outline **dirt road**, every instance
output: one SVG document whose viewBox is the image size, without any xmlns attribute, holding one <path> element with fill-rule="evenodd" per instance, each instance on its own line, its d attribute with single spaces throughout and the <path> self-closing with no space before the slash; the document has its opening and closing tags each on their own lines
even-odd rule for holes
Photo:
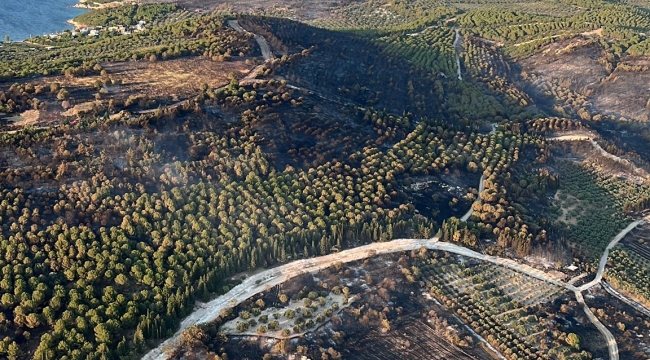
<svg viewBox="0 0 650 360">
<path fill-rule="evenodd" d="M 615 297 L 631 306 L 643 314 L 650 317 L 650 309 L 643 305 L 625 296 L 610 286 L 607 282 L 603 281 L 601 285 L 608 293 Z"/>
<path fill-rule="evenodd" d="M 566 283 L 551 275 L 528 265 L 519 263 L 513 260 L 482 254 L 455 244 L 440 241 L 436 236 L 430 239 L 402 239 L 381 243 L 375 243 L 316 258 L 298 260 L 251 276 L 226 294 L 203 305 L 182 321 L 179 330 L 170 338 L 144 356 L 144 360 L 165 359 L 164 349 L 173 347 L 184 330 L 191 326 L 210 322 L 217 318 L 222 310 L 235 306 L 246 299 L 252 296 L 304 273 L 318 271 L 329 267 L 338 262 L 345 263 L 360 260 L 369 257 L 403 251 L 417 250 L 423 247 L 432 250 L 444 251 L 493 263 L 497 265 L 506 267 L 537 279 L 557 285 L 575 292 L 577 300 L 583 304 L 585 312 L 594 325 L 600 330 L 607 342 L 611 360 L 618 360 L 618 348 L 615 340 L 609 331 L 601 324 L 584 303 L 581 291 L 585 290 L 601 281 L 604 265 L 600 267 L 595 280 L 578 288 Z M 632 223 L 614 238 L 603 255 L 605 264 L 610 249 L 643 220 L 639 220 Z"/>
<path fill-rule="evenodd" d="M 165 359 L 164 349 L 173 347 L 184 330 L 192 326 L 210 322 L 216 319 L 222 310 L 233 307 L 250 297 L 282 283 L 292 278 L 308 272 L 315 272 L 329 267 L 338 262 L 345 263 L 360 260 L 378 255 L 388 254 L 396 252 L 416 250 L 425 247 L 431 250 L 440 250 L 493 263 L 520 272 L 537 279 L 563 287 L 568 287 L 565 283 L 549 274 L 524 264 L 508 259 L 485 255 L 452 243 L 441 242 L 435 237 L 430 239 L 402 239 L 381 243 L 375 243 L 316 258 L 298 260 L 251 276 L 227 293 L 200 307 L 182 321 L 179 329 L 173 336 L 145 355 L 143 359 L 147 360 L 160 359 Z M 570 286 L 571 291 L 576 289 Z"/>
<path fill-rule="evenodd" d="M 638 168 L 635 164 L 628 160 L 615 155 L 608 152 L 604 149 L 594 140 L 596 136 L 590 133 L 573 133 L 575 134 L 570 134 L 547 138 L 548 141 L 589 141 L 596 151 L 602 156 L 611 160 L 627 166 L 634 172 L 634 174 L 643 178 L 647 178 L 649 174 L 645 170 Z"/>
<path fill-rule="evenodd" d="M 596 317 L 591 311 L 584 301 L 581 291 L 575 291 L 575 295 L 577 300 L 579 304 L 581 304 L 586 315 L 589 319 L 597 328 L 601 333 L 605 339 L 607 344 L 609 356 L 610 360 L 619 360 L 619 353 L 616 341 L 611 333 Z"/>
<path fill-rule="evenodd" d="M 189 327 L 210 322 L 216 319 L 223 310 L 235 306 L 250 297 L 271 288 L 299 275 L 309 272 L 315 272 L 329 267 L 336 263 L 347 263 L 375 256 L 403 251 L 417 250 L 423 247 L 432 250 L 444 251 L 488 262 L 511 269 L 532 277 L 564 288 L 575 293 L 576 298 L 583 306 L 585 313 L 592 323 L 596 326 L 606 339 L 611 360 L 618 360 L 618 348 L 615 340 L 609 331 L 591 312 L 585 303 L 581 292 L 601 282 L 603 272 L 610 250 L 628 233 L 646 219 L 634 221 L 620 232 L 610 243 L 602 255 L 596 277 L 590 282 L 579 287 L 564 282 L 554 276 L 543 271 L 510 259 L 496 257 L 480 253 L 452 243 L 442 242 L 436 237 L 429 239 L 400 239 L 382 243 L 374 243 L 336 253 L 315 258 L 299 260 L 252 275 L 227 293 L 207 303 L 202 305 L 182 321 L 179 330 L 171 337 L 145 355 L 142 359 L 149 360 L 161 360 L 166 358 L 164 349 L 173 348 L 182 332 Z M 479 195 L 484 189 L 484 176 L 480 176 Z M 471 215 L 472 209 L 460 219 L 466 221 Z"/>
<path fill-rule="evenodd" d="M 644 220 L 637 220 L 630 224 L 618 234 L 614 237 L 605 250 L 600 260 L 598 269 L 595 278 L 591 281 L 583 285 L 578 288 L 579 291 L 583 291 L 588 289 L 600 283 L 602 279 L 602 275 L 607 262 L 608 256 L 611 249 L 618 244 L 618 242 L 626 236 L 626 235 L 640 224 L 644 222 Z"/>
<path fill-rule="evenodd" d="M 273 56 L 271 49 L 268 43 L 264 37 L 254 33 L 254 37 L 260 47 L 263 57 L 267 61 L 272 60 Z M 248 32 L 239 24 L 237 20 L 228 20 L 228 25 L 238 32 Z"/>
<path fill-rule="evenodd" d="M 486 176 L 482 175 L 479 182 L 478 197 L 478 199 L 474 202 L 470 208 L 460 219 L 461 221 L 466 222 L 471 216 L 473 212 L 473 204 L 476 203 L 480 203 L 480 194 L 484 191 L 485 187 L 484 185 L 485 177 Z"/>
</svg>

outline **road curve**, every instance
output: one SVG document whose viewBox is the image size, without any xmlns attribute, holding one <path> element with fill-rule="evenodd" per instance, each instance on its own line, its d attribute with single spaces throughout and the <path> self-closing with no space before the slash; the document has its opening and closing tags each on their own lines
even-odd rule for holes
<svg viewBox="0 0 650 360">
<path fill-rule="evenodd" d="M 583 291 L 588 289 L 592 287 L 601 282 L 604 269 L 606 265 L 609 253 L 612 248 L 617 245 L 619 241 L 625 237 L 626 235 L 640 224 L 644 222 L 644 220 L 638 220 L 633 222 L 615 236 L 609 244 L 602 255 L 600 260 L 598 269 L 595 278 L 591 281 L 583 285 L 578 288 L 579 291 Z"/>
<path fill-rule="evenodd" d="M 403 251 L 417 250 L 423 247 L 432 250 L 444 251 L 489 262 L 512 269 L 537 279 L 574 290 L 575 288 L 548 274 L 525 264 L 520 264 L 513 260 L 482 254 L 455 244 L 440 241 L 435 237 L 430 239 L 400 239 L 381 243 L 374 243 L 315 258 L 298 260 L 251 276 L 235 287 L 227 293 L 200 307 L 182 321 L 179 329 L 173 336 L 145 355 L 142 359 L 149 360 L 158 360 L 165 359 L 164 349 L 173 348 L 182 332 L 189 327 L 210 322 L 216 319 L 223 310 L 235 306 L 246 299 L 292 278 L 308 272 L 315 272 L 329 267 L 338 262 L 345 263 L 364 259 L 369 257 Z"/>
<path fill-rule="evenodd" d="M 597 318 L 591 311 L 584 301 L 581 291 L 575 291 L 576 300 L 577 300 L 579 304 L 583 306 L 583 309 L 586 315 L 589 319 L 596 327 L 601 333 L 605 339 L 608 349 L 609 356 L 610 360 L 619 360 L 619 353 L 616 341 L 611 333 Z"/>
<path fill-rule="evenodd" d="M 633 162 L 610 153 L 601 147 L 594 139 L 598 136 L 588 132 L 577 132 L 575 133 L 546 138 L 549 141 L 588 141 L 597 152 L 602 156 L 616 162 L 629 167 L 635 175 L 645 178 L 649 175 L 646 171 L 636 166 Z"/>
<path fill-rule="evenodd" d="M 513 260 L 482 254 L 455 244 L 439 241 L 439 237 L 428 239 L 401 239 L 380 243 L 374 243 L 336 253 L 315 258 L 298 260 L 251 276 L 225 294 L 202 306 L 182 321 L 179 329 L 173 336 L 145 355 L 142 359 L 149 360 L 160 360 L 166 358 L 164 352 L 165 348 L 173 348 L 176 344 L 177 340 L 184 330 L 192 326 L 207 323 L 216 319 L 222 310 L 233 307 L 248 298 L 299 275 L 324 269 L 338 262 L 345 263 L 364 259 L 369 257 L 403 251 L 417 250 L 423 247 L 432 250 L 446 251 L 452 253 L 493 263 L 497 265 L 506 267 L 537 279 L 574 291 L 578 300 L 582 304 L 588 317 L 601 332 L 607 341 L 610 360 L 618 360 L 618 350 L 616 342 L 609 331 L 602 325 L 584 303 L 582 296 L 581 289 L 566 283 L 542 271 L 525 264 L 519 263 Z M 603 256 L 606 260 L 609 250 L 641 221 L 635 221 L 615 237 Z M 592 282 L 597 283 L 602 279 L 602 269 L 598 277 Z M 587 288 L 594 285 L 586 284 L 582 286 Z"/>
<path fill-rule="evenodd" d="M 416 250 L 424 247 L 430 250 L 444 251 L 488 262 L 514 270 L 542 281 L 548 282 L 574 292 L 579 303 L 583 305 L 585 313 L 603 335 L 607 341 L 610 360 L 618 360 L 618 348 L 615 340 L 609 331 L 602 325 L 585 304 L 581 292 L 601 282 L 603 272 L 610 250 L 628 233 L 645 220 L 637 220 L 626 227 L 611 241 L 601 258 L 596 276 L 592 281 L 579 287 L 566 283 L 543 271 L 510 259 L 502 258 L 483 254 L 452 243 L 441 242 L 437 236 L 430 239 L 400 239 L 387 242 L 374 243 L 315 258 L 297 260 L 290 263 L 266 270 L 251 276 L 225 294 L 207 303 L 202 305 L 182 321 L 178 330 L 174 335 L 143 356 L 143 360 L 166 360 L 165 349 L 170 349 L 177 345 L 177 341 L 184 330 L 192 326 L 207 323 L 215 320 L 224 309 L 233 307 L 252 296 L 307 272 L 315 272 L 329 267 L 338 262 L 345 263 L 364 259 L 370 257 L 404 251 Z M 485 178 L 482 174 L 479 186 L 479 194 L 484 191 L 484 184 Z M 465 221 L 471 216 L 474 209 L 470 209 L 460 220 Z"/>
</svg>

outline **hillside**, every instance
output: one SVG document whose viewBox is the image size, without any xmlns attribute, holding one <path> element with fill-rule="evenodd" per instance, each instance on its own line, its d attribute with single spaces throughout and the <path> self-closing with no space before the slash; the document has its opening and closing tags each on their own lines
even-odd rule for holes
<svg viewBox="0 0 650 360">
<path fill-rule="evenodd" d="M 601 277 L 613 284 L 627 302 L 650 303 L 640 274 L 649 271 L 643 242 L 611 251 L 617 262 L 607 263 L 611 240 L 644 215 L 650 204 L 649 55 L 650 12 L 643 4 L 589 0 L 533 1 L 451 1 L 419 0 L 300 2 L 203 1 L 184 0 L 162 4 L 145 2 L 100 8 L 75 19 L 85 27 L 25 43 L 4 44 L 0 51 L 0 268 L 0 358 L 138 358 L 152 350 L 182 358 L 213 356 L 217 358 L 285 358 L 290 355 L 360 357 L 370 342 L 378 341 L 387 358 L 395 358 L 408 341 L 428 343 L 426 348 L 412 349 L 412 358 L 445 347 L 450 357 L 469 358 L 493 353 L 507 359 L 593 358 L 620 350 L 621 358 L 638 358 L 647 349 L 630 334 L 648 334 L 648 319 L 638 312 L 631 321 L 622 315 L 629 309 L 601 286 Z M 181 323 L 198 305 L 235 289 L 241 280 L 257 271 L 392 239 L 434 239 L 466 249 L 454 255 L 433 248 L 348 264 L 347 269 L 275 283 L 217 318 L 189 328 Z M 293 345 L 276 329 L 272 346 L 263 346 L 235 319 L 258 319 L 267 306 L 252 304 L 260 298 L 276 307 L 295 306 L 280 300 L 280 289 L 302 302 L 324 326 L 295 321 Z M 348 280 L 357 302 L 340 310 L 329 308 L 344 298 L 328 289 L 344 287 Z M 508 260 L 543 273 L 536 289 L 525 286 L 534 271 L 504 270 Z M 189 329 L 176 337 L 181 347 L 161 350 L 158 346 L 180 329 Z M 553 316 L 590 324 L 554 328 Z M 384 279 L 376 262 L 399 262 Z M 586 340 L 602 334 L 615 345 Z M 594 315 L 584 301 L 603 310 Z M 443 334 L 444 322 L 456 330 Z M 485 264 L 486 254 L 500 260 Z"/>
</svg>

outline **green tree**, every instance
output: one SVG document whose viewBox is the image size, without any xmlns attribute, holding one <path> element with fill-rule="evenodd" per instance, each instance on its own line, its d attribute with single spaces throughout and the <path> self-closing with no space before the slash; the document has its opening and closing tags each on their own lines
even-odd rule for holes
<svg viewBox="0 0 650 360">
<path fill-rule="evenodd" d="M 102 343 L 109 343 L 111 339 L 111 334 L 106 324 L 99 324 L 94 328 L 95 336 L 97 342 Z"/>
<path fill-rule="evenodd" d="M 566 340 L 567 344 L 577 350 L 579 350 L 580 346 L 580 339 L 578 335 L 574 333 L 570 333 L 569 335 L 568 333 Z"/>
</svg>

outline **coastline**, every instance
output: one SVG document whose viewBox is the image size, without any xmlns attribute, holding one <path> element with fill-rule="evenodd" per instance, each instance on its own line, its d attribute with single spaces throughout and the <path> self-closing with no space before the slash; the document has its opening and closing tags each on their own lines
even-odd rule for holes
<svg viewBox="0 0 650 360">
<path fill-rule="evenodd" d="M 74 8 L 89 10 L 95 10 L 108 8 L 120 6 L 127 3 L 134 4 L 138 1 L 122 1 L 118 0 L 106 3 L 96 3 L 91 0 L 86 1 L 80 0 L 78 3 L 72 6 Z"/>
<path fill-rule="evenodd" d="M 75 31 L 76 30 L 87 27 L 87 25 L 79 23 L 80 22 L 75 21 L 75 18 L 70 19 L 66 20 L 66 23 L 74 27 Z"/>
<path fill-rule="evenodd" d="M 49 35 L 75 29 L 75 25 L 66 19 L 73 19 L 87 11 L 73 6 L 80 0 L 51 0 L 44 2 L 41 0 L 27 0 L 18 3 L 11 11 L 3 13 L 0 17 L 0 32 L 2 36 L 7 35 L 12 42 L 29 42 L 30 38 Z"/>
</svg>

